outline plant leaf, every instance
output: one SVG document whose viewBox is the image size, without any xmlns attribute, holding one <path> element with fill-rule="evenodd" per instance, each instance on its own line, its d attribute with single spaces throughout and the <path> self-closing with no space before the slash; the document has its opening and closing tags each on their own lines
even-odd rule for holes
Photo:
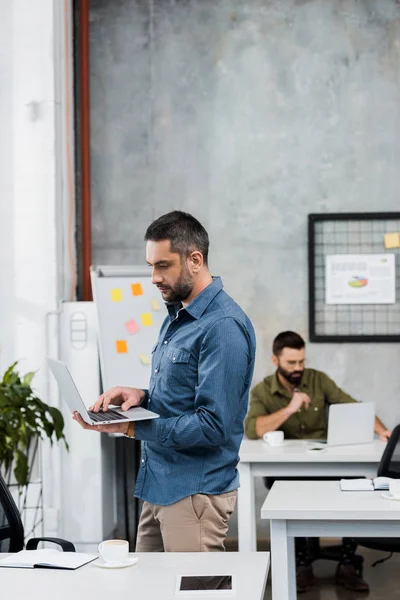
<svg viewBox="0 0 400 600">
<path fill-rule="evenodd" d="M 57 408 L 49 406 L 48 411 L 53 419 L 54 429 L 56 436 L 57 440 L 64 436 L 63 435 L 64 423 L 64 419 L 62 414 Z"/>
<path fill-rule="evenodd" d="M 4 374 L 3 378 L 2 383 L 9 383 L 9 379 L 14 372 L 14 370 L 16 366 L 18 363 L 18 361 L 15 361 L 6 371 Z"/>
<path fill-rule="evenodd" d="M 28 462 L 27 457 L 21 450 L 17 449 L 14 454 L 15 465 L 14 472 L 15 477 L 17 482 L 20 486 L 25 486 L 28 482 Z"/>
<path fill-rule="evenodd" d="M 21 377 L 15 368 L 17 361 L 7 369 L 0 383 L 0 467 L 8 469 L 13 468 L 14 474 L 19 485 L 24 486 L 29 478 L 28 451 L 32 438 L 49 439 L 51 444 L 55 441 L 63 440 L 68 451 L 68 446 L 64 434 L 64 420 L 62 414 L 57 408 L 50 406 L 38 398 L 32 390 L 31 385 L 34 373 L 28 373 Z"/>
<path fill-rule="evenodd" d="M 23 379 L 22 380 L 22 385 L 28 387 L 32 386 L 31 385 L 31 383 L 36 373 L 35 370 L 34 372 L 30 372 L 24 375 Z"/>
</svg>

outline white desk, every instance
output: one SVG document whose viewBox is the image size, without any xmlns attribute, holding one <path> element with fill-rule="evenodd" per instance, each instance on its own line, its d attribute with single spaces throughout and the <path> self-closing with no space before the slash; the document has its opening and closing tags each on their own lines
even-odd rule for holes
<svg viewBox="0 0 400 600">
<path fill-rule="evenodd" d="M 327 537 L 400 537 L 400 502 L 386 500 L 381 497 L 381 492 L 341 492 L 339 481 L 279 481 L 274 484 L 261 510 L 261 518 L 270 520 L 272 569 L 272 600 L 292 600 L 296 598 L 295 563 L 294 536 Z"/>
<path fill-rule="evenodd" d="M 227 552 L 225 553 L 140 553 L 131 555 L 140 557 L 136 565 L 122 569 L 102 569 L 89 564 L 74 571 L 32 569 L 0 568 L 0 587 L 3 597 L 9 600 L 24 600 L 28 597 L 32 600 L 68 600 L 82 598 L 86 600 L 111 600 L 117 598 L 132 598 L 144 600 L 174 600 L 194 597 L 183 594 L 175 595 L 177 575 L 186 574 L 211 575 L 236 574 L 237 591 L 234 600 L 263 600 L 269 565 L 269 553 L 257 553 L 246 555 Z M 207 594 L 207 600 L 215 600 L 215 595 Z"/>
<path fill-rule="evenodd" d="M 256 521 L 254 491 L 255 477 L 261 476 L 276 477 L 327 477 L 364 476 L 371 477 L 375 476 L 386 443 L 376 440 L 370 444 L 324 448 L 320 451 L 309 451 L 311 443 L 301 440 L 286 440 L 282 446 L 272 447 L 262 440 L 250 440 L 244 439 L 240 449 L 240 461 L 238 468 L 240 475 L 240 487 L 238 493 L 238 531 L 239 551 L 251 552 L 256 550 Z"/>
</svg>

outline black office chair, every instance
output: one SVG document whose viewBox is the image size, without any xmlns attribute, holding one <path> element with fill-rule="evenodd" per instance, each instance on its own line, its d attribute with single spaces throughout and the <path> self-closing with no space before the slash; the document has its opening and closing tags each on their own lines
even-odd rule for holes
<svg viewBox="0 0 400 600">
<path fill-rule="evenodd" d="M 400 424 L 395 427 L 383 453 L 378 470 L 377 476 L 384 476 L 396 479 L 400 479 Z M 357 538 L 356 540 L 358 545 L 364 547 L 375 550 L 391 553 L 400 552 L 400 538 Z"/>
<path fill-rule="evenodd" d="M 380 462 L 378 469 L 377 476 L 384 476 L 396 479 L 400 479 L 400 424 L 394 428 L 391 436 L 388 441 Z"/>
<path fill-rule="evenodd" d="M 4 552 L 11 553 L 21 551 L 24 547 L 24 530 L 18 509 L 10 492 L 0 472 L 0 552 Z M 37 548 L 38 544 L 42 541 L 55 543 L 61 546 L 64 552 L 75 552 L 75 547 L 71 542 L 58 538 L 31 538 L 26 545 L 26 550 L 33 550 Z"/>
</svg>

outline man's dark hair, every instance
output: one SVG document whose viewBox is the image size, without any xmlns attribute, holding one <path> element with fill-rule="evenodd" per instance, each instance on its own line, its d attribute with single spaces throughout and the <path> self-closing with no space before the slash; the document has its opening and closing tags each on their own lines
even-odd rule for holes
<svg viewBox="0 0 400 600">
<path fill-rule="evenodd" d="M 274 340 L 272 348 L 274 356 L 279 356 L 285 347 L 299 350 L 305 348 L 305 342 L 303 338 L 298 334 L 294 332 L 290 331 L 286 331 L 278 334 Z"/>
<path fill-rule="evenodd" d="M 200 251 L 203 256 L 204 264 L 208 265 L 208 260 L 209 240 L 207 232 L 197 219 L 188 213 L 181 211 L 173 211 L 160 217 L 151 223 L 145 234 L 145 241 L 156 241 L 169 240 L 171 244 L 171 251 L 177 253 L 182 257 L 186 258 L 195 250 Z"/>
</svg>

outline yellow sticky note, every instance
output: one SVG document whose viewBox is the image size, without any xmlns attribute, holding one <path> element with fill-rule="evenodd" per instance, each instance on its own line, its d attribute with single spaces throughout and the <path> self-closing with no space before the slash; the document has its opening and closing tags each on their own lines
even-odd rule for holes
<svg viewBox="0 0 400 600">
<path fill-rule="evenodd" d="M 128 348 L 126 340 L 117 340 L 116 343 L 116 349 L 117 353 L 126 353 L 128 352 Z"/>
<path fill-rule="evenodd" d="M 111 298 L 113 302 L 117 302 L 122 301 L 122 290 L 119 288 L 113 288 L 115 289 L 111 289 Z"/>
<path fill-rule="evenodd" d="M 158 301 L 159 300 L 153 299 L 151 301 L 151 307 L 153 311 L 160 311 L 160 305 Z"/>
<path fill-rule="evenodd" d="M 152 326 L 153 324 L 152 317 L 151 313 L 142 313 L 141 316 L 142 325 L 145 326 Z"/>
<path fill-rule="evenodd" d="M 131 289 L 133 297 L 134 296 L 139 296 L 143 295 L 143 291 L 141 283 L 133 283 L 135 284 L 131 284 Z"/>
<path fill-rule="evenodd" d="M 146 365 L 150 365 L 150 359 L 149 355 L 145 354 L 140 354 L 139 357 L 142 364 L 148 366 Z"/>
<path fill-rule="evenodd" d="M 400 247 L 400 233 L 386 233 L 384 236 L 384 242 L 385 248 L 396 248 Z"/>
</svg>

